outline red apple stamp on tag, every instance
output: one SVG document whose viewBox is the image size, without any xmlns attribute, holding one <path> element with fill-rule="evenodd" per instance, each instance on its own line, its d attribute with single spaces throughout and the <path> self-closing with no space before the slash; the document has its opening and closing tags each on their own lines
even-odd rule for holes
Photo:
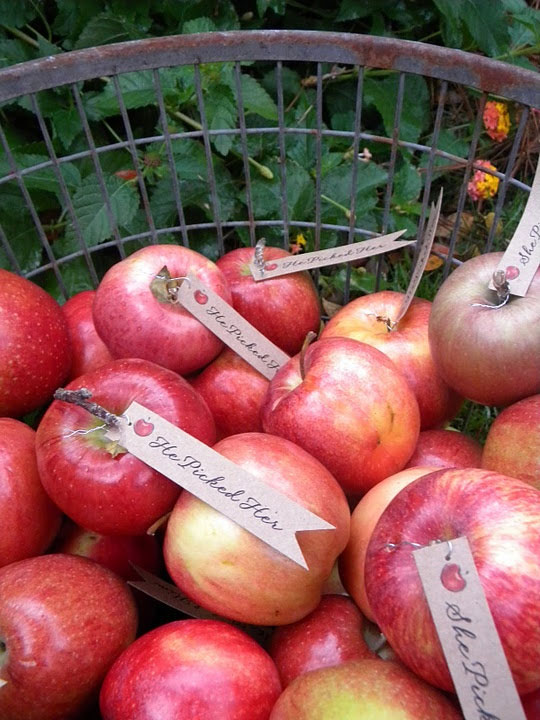
<svg viewBox="0 0 540 720">
<path fill-rule="evenodd" d="M 135 422 L 134 427 L 134 432 L 138 435 L 142 437 L 147 437 L 153 432 L 154 428 L 153 424 L 141 418 Z"/>
<path fill-rule="evenodd" d="M 277 264 L 275 263 L 266 263 L 264 267 L 265 270 L 267 271 L 271 271 L 276 269 L 277 268 Z"/>
<path fill-rule="evenodd" d="M 198 304 L 203 305 L 205 305 L 208 301 L 208 296 L 203 292 L 197 289 L 194 293 L 194 298 Z"/>
<path fill-rule="evenodd" d="M 520 270 L 515 266 L 508 266 L 505 271 L 505 279 L 508 280 L 512 280 L 516 279 L 519 275 L 520 274 Z"/>
<path fill-rule="evenodd" d="M 440 577 L 442 585 L 448 590 L 452 592 L 461 592 L 466 586 L 466 581 L 461 574 L 460 566 L 455 563 L 446 563 L 442 570 Z"/>
</svg>

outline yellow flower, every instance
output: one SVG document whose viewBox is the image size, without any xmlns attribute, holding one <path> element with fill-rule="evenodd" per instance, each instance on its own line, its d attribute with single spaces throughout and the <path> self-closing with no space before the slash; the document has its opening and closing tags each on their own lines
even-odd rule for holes
<svg viewBox="0 0 540 720">
<path fill-rule="evenodd" d="M 499 178 L 493 175 L 486 173 L 481 170 L 476 170 L 472 178 L 468 184 L 467 189 L 468 193 L 472 200 L 476 201 L 493 197 L 497 192 L 499 184 Z M 476 161 L 475 165 L 479 165 L 489 170 L 496 171 L 496 167 L 487 161 Z"/>
<path fill-rule="evenodd" d="M 294 241 L 290 244 L 289 249 L 292 254 L 297 254 L 305 248 L 306 244 L 306 239 L 302 233 L 298 233 L 294 239 Z"/>
<path fill-rule="evenodd" d="M 485 106 L 483 114 L 483 122 L 488 135 L 495 141 L 500 142 L 507 138 L 510 128 L 510 120 L 507 105 L 501 102 L 488 101 Z"/>
</svg>

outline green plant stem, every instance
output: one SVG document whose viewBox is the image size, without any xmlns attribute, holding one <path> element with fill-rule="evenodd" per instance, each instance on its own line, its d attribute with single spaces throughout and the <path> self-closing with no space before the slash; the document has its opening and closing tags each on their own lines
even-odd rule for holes
<svg viewBox="0 0 540 720">
<path fill-rule="evenodd" d="M 30 45 L 36 49 L 39 49 L 39 43 L 28 35 L 17 28 L 15 28 L 2 24 L 1 26 L 7 31 L 19 39 Z"/>
<path fill-rule="evenodd" d="M 327 202 L 342 211 L 349 220 L 351 216 L 351 211 L 347 208 L 326 195 L 321 194 L 321 199 Z"/>
<path fill-rule="evenodd" d="M 202 131 L 202 125 L 180 111 L 167 108 L 169 114 L 197 130 Z M 272 180 L 274 175 L 271 169 L 264 165 L 263 165 L 250 156 L 247 157 L 248 161 L 265 179 Z M 240 158 L 240 154 L 233 150 L 231 152 Z"/>
<path fill-rule="evenodd" d="M 503 60 L 509 57 L 528 56 L 533 55 L 540 54 L 540 45 L 539 44 L 532 46 L 525 46 L 508 51 L 508 52 L 496 57 L 495 60 Z"/>
<path fill-rule="evenodd" d="M 119 142 L 123 142 L 119 135 L 116 132 L 110 125 L 106 120 L 102 120 L 104 125 L 115 139 Z"/>
<path fill-rule="evenodd" d="M 46 29 L 47 35 L 47 40 L 52 43 L 52 31 L 49 23 L 46 17 L 42 11 L 38 3 L 33 0 L 30 0 L 31 4 L 40 18 L 43 24 Z"/>
</svg>

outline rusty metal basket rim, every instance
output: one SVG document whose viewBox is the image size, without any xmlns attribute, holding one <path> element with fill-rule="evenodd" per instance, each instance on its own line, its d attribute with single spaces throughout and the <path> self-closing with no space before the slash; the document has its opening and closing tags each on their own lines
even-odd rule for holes
<svg viewBox="0 0 540 720">
<path fill-rule="evenodd" d="M 245 60 L 264 61 L 305 61 L 353 65 L 399 71 L 449 81 L 534 107 L 540 107 L 540 74 L 514 65 L 464 51 L 413 41 L 384 37 L 348 33 L 300 30 L 241 30 L 177 35 L 136 40 L 71 51 L 16 64 L 0 70 L 0 102 L 5 102 L 24 95 L 102 76 L 188 64 Z"/>
</svg>

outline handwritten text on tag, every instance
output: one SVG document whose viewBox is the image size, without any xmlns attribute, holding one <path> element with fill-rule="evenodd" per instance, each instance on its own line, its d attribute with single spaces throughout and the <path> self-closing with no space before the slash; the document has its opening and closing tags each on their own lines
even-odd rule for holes
<svg viewBox="0 0 540 720">
<path fill-rule="evenodd" d="M 411 244 L 416 241 L 395 241 L 407 231 L 401 230 L 393 233 L 368 240 L 332 248 L 305 253 L 301 255 L 274 259 L 270 262 L 260 266 L 253 262 L 249 267 L 255 280 L 259 281 L 282 275 L 356 260 L 392 251 Z"/>
<path fill-rule="evenodd" d="M 248 322 L 225 301 L 219 296 L 201 283 L 195 276 L 191 275 L 182 283 L 177 295 L 178 301 L 203 324 L 228 346 L 268 379 L 272 379 L 278 370 L 290 359 L 288 355 L 270 341 Z"/>
<path fill-rule="evenodd" d="M 516 688 L 475 566 L 473 557 L 466 537 L 461 537 L 447 542 L 443 542 L 412 551 L 426 597 L 456 691 L 466 720 L 480 720 L 484 718 L 526 720 Z"/>
<path fill-rule="evenodd" d="M 109 439 L 115 440 L 133 455 L 214 508 L 302 567 L 309 569 L 296 538 L 296 532 L 307 530 L 334 530 L 333 526 L 210 448 L 206 445 L 158 415 L 134 401 L 121 418 L 117 426 L 108 430 L 106 434 Z"/>
<path fill-rule="evenodd" d="M 539 162 L 529 197 L 524 212 L 511 240 L 496 270 L 497 271 L 504 271 L 510 294 L 525 297 L 532 280 L 540 265 L 540 162 Z M 489 288 L 495 289 L 491 282 Z"/>
</svg>

